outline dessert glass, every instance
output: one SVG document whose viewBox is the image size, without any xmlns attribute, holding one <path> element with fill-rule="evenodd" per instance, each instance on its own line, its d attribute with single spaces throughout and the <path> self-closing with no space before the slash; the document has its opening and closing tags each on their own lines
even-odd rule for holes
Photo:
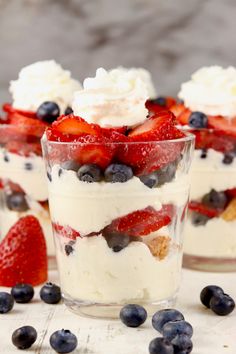
<svg viewBox="0 0 236 354">
<path fill-rule="evenodd" d="M 70 309 L 80 314 L 95 317 L 117 317 L 122 305 L 129 303 L 141 303 L 148 309 L 173 306 L 180 284 L 182 260 L 183 228 L 189 193 L 188 173 L 193 152 L 194 136 L 188 133 L 184 138 L 160 142 L 126 143 L 108 143 L 108 144 L 48 141 L 46 134 L 42 140 L 43 151 L 48 177 L 49 201 L 61 286 L 65 303 Z M 134 176 L 124 183 L 112 183 L 103 181 L 90 183 L 79 180 L 77 174 L 78 166 L 73 157 L 82 154 L 84 148 L 101 149 L 113 149 L 125 152 L 130 149 L 135 152 L 140 148 L 141 143 L 143 151 L 150 150 L 150 157 L 156 158 L 157 164 L 165 160 L 170 153 L 176 155 L 173 161 L 158 171 L 158 187 L 151 188 L 142 182 L 146 178 Z"/>
<path fill-rule="evenodd" d="M 32 215 L 36 217 L 42 226 L 47 245 L 47 251 L 50 268 L 55 266 L 55 251 L 47 200 L 48 196 L 45 168 L 42 157 L 42 152 L 40 142 L 40 137 L 44 131 L 38 131 L 38 137 L 24 133 L 32 127 L 24 125 L 19 126 L 8 124 L 0 124 L 0 182 L 0 239 L 5 237 L 11 227 L 17 222 L 19 218 L 28 215 Z"/>
</svg>

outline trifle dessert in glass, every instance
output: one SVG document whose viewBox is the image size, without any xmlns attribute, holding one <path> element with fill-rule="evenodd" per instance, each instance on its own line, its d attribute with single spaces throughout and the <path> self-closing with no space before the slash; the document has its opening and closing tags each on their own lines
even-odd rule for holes
<svg viewBox="0 0 236 354">
<path fill-rule="evenodd" d="M 236 149 L 236 69 L 232 67 L 224 68 L 217 66 L 203 68 L 194 73 L 189 81 L 183 84 L 178 97 L 183 101 L 177 103 L 170 108 L 182 126 L 195 134 L 196 138 L 196 147 L 191 172 L 191 188 L 189 210 L 185 231 L 184 258 L 184 266 L 192 268 L 210 271 L 236 271 L 236 161 L 235 157 Z"/>
<path fill-rule="evenodd" d="M 49 60 L 35 63 L 24 68 L 20 71 L 18 79 L 10 83 L 10 92 L 12 95 L 12 104 L 4 104 L 3 107 L 5 114 L 0 123 L 0 169 L 1 191 L 0 224 L 0 237 L 4 238 L 10 228 L 14 225 L 21 216 L 32 215 L 38 219 L 43 229 L 47 244 L 47 251 L 50 258 L 55 258 L 55 252 L 53 240 L 47 200 L 48 196 L 46 179 L 45 166 L 43 162 L 40 140 L 46 128 L 61 114 L 71 113 L 71 106 L 73 93 L 81 87 L 78 81 L 72 79 L 69 71 L 65 70 L 53 60 Z"/>
<path fill-rule="evenodd" d="M 158 114 L 149 114 L 144 104 L 148 96 L 145 83 L 138 78 L 132 78 L 123 71 L 114 73 L 98 69 L 95 77 L 86 79 L 84 83 L 84 89 L 74 94 L 73 114 L 61 117 L 48 128 L 42 140 L 44 156 L 48 173 L 49 202 L 54 234 L 61 285 L 66 305 L 73 310 L 86 315 L 105 317 L 116 317 L 122 305 L 129 303 L 141 303 L 148 307 L 168 307 L 174 303 L 180 283 L 182 256 L 182 232 L 189 192 L 188 172 L 192 154 L 194 137 L 178 130 L 175 126 L 175 118 L 172 113 L 164 110 Z"/>
</svg>

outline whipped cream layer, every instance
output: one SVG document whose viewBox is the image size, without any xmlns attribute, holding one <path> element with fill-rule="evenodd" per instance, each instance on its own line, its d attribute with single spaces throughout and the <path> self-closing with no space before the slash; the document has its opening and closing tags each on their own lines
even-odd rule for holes
<svg viewBox="0 0 236 354">
<path fill-rule="evenodd" d="M 191 80 L 181 85 L 181 89 L 178 96 L 183 100 L 186 107 L 193 111 L 200 111 L 209 115 L 219 115 L 227 117 L 229 119 L 236 116 L 236 69 L 233 67 L 223 68 L 219 66 L 212 66 L 210 67 L 204 67 L 195 72 L 192 76 Z"/>
<path fill-rule="evenodd" d="M 61 241 L 59 236 L 57 240 L 57 259 L 59 268 L 60 278 L 63 293 L 78 300 L 82 300 L 101 303 L 124 303 L 132 301 L 151 302 L 167 299 L 173 297 L 179 288 L 182 256 L 179 251 L 170 252 L 168 256 L 162 260 L 153 257 L 147 245 L 141 242 L 132 242 L 126 248 L 119 252 L 115 253 L 108 247 L 105 239 L 101 236 L 78 238 L 73 246 L 74 251 L 68 256 L 60 249 Z"/>
<path fill-rule="evenodd" d="M 144 122 L 147 116 L 148 112 L 145 107 L 145 103 L 148 98 L 148 91 L 146 83 L 139 77 L 128 70 L 120 69 L 114 69 L 109 72 L 102 68 L 99 68 L 96 72 L 96 76 L 93 78 L 87 78 L 84 82 L 84 89 L 75 93 L 72 107 L 75 115 L 81 116 L 89 123 L 96 123 L 103 127 L 121 127 L 125 126 L 132 127 Z"/>
<path fill-rule="evenodd" d="M 48 196 L 46 177 L 45 166 L 42 157 L 35 155 L 31 157 L 26 157 L 16 154 L 11 153 L 4 149 L 0 147 L 0 179 L 8 179 L 15 183 L 20 185 L 20 186 L 29 197 L 35 200 L 39 201 L 43 201 L 47 200 Z M 26 166 L 32 166 L 32 169 L 26 169 Z"/>
<path fill-rule="evenodd" d="M 191 222 L 190 217 L 186 222 L 184 234 L 185 234 L 184 248 L 184 252 L 188 255 L 207 257 L 236 258 L 236 221 L 228 222 L 221 218 L 214 218 L 208 221 L 205 225 L 195 227 Z"/>
<path fill-rule="evenodd" d="M 57 63 L 53 60 L 48 60 L 46 61 L 40 61 L 25 67 L 20 71 L 18 79 L 10 82 L 10 92 L 12 95 L 14 108 L 29 111 L 35 112 L 42 103 L 46 101 L 51 101 L 56 102 L 59 106 L 62 114 L 64 114 L 66 108 L 72 104 L 73 93 L 77 90 L 81 89 L 80 83 L 72 78 L 70 71 L 64 69 Z"/>
<path fill-rule="evenodd" d="M 156 209 L 157 211 L 161 209 L 163 204 L 172 204 L 176 206 L 184 206 L 188 199 L 188 180 L 186 176 L 181 176 L 169 183 L 167 183 L 160 187 L 151 189 L 146 186 L 136 176 L 124 183 L 108 183 L 104 182 L 94 183 L 88 183 L 80 181 L 77 177 L 74 171 L 63 170 L 59 174 L 60 166 L 54 165 L 52 169 L 52 182 L 49 182 L 49 197 L 51 216 L 53 221 L 63 226 L 69 226 L 77 231 L 83 236 L 93 232 L 98 232 L 111 223 L 115 219 L 126 215 L 134 211 L 142 209 L 150 206 Z"/>
<path fill-rule="evenodd" d="M 190 182 L 191 180 L 190 199 L 193 200 L 197 200 L 202 197 L 206 194 L 210 192 L 211 189 L 215 189 L 217 191 L 222 191 L 236 187 L 236 159 L 229 165 L 222 163 L 224 157 L 223 153 L 216 151 L 210 148 L 207 152 L 207 158 L 201 158 L 202 150 L 195 150 L 192 165 L 190 171 Z"/>
</svg>

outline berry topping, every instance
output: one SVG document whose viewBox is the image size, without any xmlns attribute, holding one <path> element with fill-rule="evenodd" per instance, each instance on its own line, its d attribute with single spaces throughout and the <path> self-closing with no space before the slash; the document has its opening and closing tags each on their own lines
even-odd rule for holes
<svg viewBox="0 0 236 354">
<path fill-rule="evenodd" d="M 193 211 L 199 214 L 201 214 L 207 217 L 208 218 L 213 218 L 219 216 L 221 212 L 221 210 L 217 209 L 213 209 L 215 208 L 211 207 L 199 202 L 191 201 L 188 206 L 189 210 Z"/>
<path fill-rule="evenodd" d="M 207 158 L 207 150 L 206 149 L 202 149 L 201 153 L 200 158 L 204 159 Z"/>
<path fill-rule="evenodd" d="M 46 245 L 42 229 L 37 219 L 33 216 L 30 215 L 19 219 L 17 223 L 13 225 L 6 236 L 0 244 L 0 285 L 12 287 L 19 283 L 33 284 L 33 286 L 38 285 L 46 281 L 47 277 L 47 262 Z"/>
<path fill-rule="evenodd" d="M 78 135 L 76 136 L 85 135 L 94 135 L 96 136 L 100 134 L 100 130 L 99 126 L 87 123 L 86 121 L 79 117 L 70 115 L 71 116 L 63 116 L 52 124 L 52 128 L 58 132 L 62 134 L 71 135 Z"/>
<path fill-rule="evenodd" d="M 236 137 L 236 118 L 230 119 L 230 120 L 226 118 L 219 116 L 209 116 L 208 119 L 209 127 L 219 131 L 220 132 L 228 136 L 235 137 Z"/>
<path fill-rule="evenodd" d="M 9 114 L 9 122 L 11 125 L 11 127 L 14 126 L 17 128 L 17 134 L 21 133 L 27 136 L 31 136 L 39 138 L 43 135 L 44 132 L 47 127 L 47 124 L 35 118 L 31 118 L 19 113 Z M 24 137 L 24 140 L 26 140 L 26 137 Z"/>
<path fill-rule="evenodd" d="M 89 183 L 97 182 L 101 181 L 102 177 L 102 173 L 100 167 L 94 164 L 88 164 L 80 167 L 77 173 L 77 175 L 80 181 L 86 182 Z"/>
<path fill-rule="evenodd" d="M 148 207 L 142 210 L 138 210 L 123 217 L 116 219 L 107 227 L 105 229 L 106 232 L 114 231 L 118 232 L 123 233 L 129 236 L 134 236 L 136 237 L 148 235 L 152 232 L 156 231 L 170 223 L 173 211 L 172 206 L 166 205 L 161 210 L 157 211 L 153 207 Z"/>
<path fill-rule="evenodd" d="M 12 335 L 12 343 L 19 349 L 25 350 L 26 349 L 30 348 L 35 342 L 37 338 L 37 333 L 35 329 L 31 326 L 24 326 L 15 330 Z"/>
<path fill-rule="evenodd" d="M 50 344 L 53 349 L 59 354 L 70 353 L 75 350 L 78 344 L 77 337 L 72 333 L 68 330 L 66 330 L 62 329 L 55 332 L 50 336 Z"/>
<path fill-rule="evenodd" d="M 129 245 L 130 241 L 130 236 L 116 232 L 107 232 L 105 230 L 103 234 L 107 242 L 109 248 L 110 248 L 115 252 L 119 252 Z"/>
<path fill-rule="evenodd" d="M 225 164 L 228 165 L 232 164 L 232 163 L 234 159 L 234 154 L 232 153 L 226 153 L 224 156 L 223 160 L 221 161 Z"/>
<path fill-rule="evenodd" d="M 39 119 L 46 122 L 51 124 L 52 123 L 59 117 L 60 113 L 60 109 L 57 103 L 48 101 L 42 103 L 39 107 L 36 114 L 38 119 Z"/>
<path fill-rule="evenodd" d="M 147 312 L 142 306 L 134 304 L 128 304 L 121 309 L 120 314 L 120 318 L 121 320 L 126 326 L 131 327 L 138 327 L 140 326 L 146 321 L 147 317 Z"/>
<path fill-rule="evenodd" d="M 66 109 L 64 114 L 67 115 L 73 114 L 73 112 L 72 108 L 68 106 Z"/>
<path fill-rule="evenodd" d="M 152 188 L 156 187 L 158 184 L 158 177 L 157 173 L 153 172 L 153 173 L 147 175 L 139 176 L 140 179 L 147 187 Z"/>
<path fill-rule="evenodd" d="M 69 242 L 69 243 L 65 245 L 65 252 L 68 257 L 71 253 L 73 253 L 74 250 L 73 245 L 74 243 L 73 242 Z"/>
<path fill-rule="evenodd" d="M 21 192 L 14 192 L 6 196 L 6 204 L 8 208 L 8 209 L 19 212 L 27 211 L 29 208 L 28 204 L 25 197 L 25 194 Z"/>
<path fill-rule="evenodd" d="M 75 230 L 69 226 L 63 226 L 57 223 L 52 223 L 53 228 L 54 232 L 63 237 L 66 237 L 72 240 L 74 240 L 78 237 L 80 237 L 80 234 Z"/>
<path fill-rule="evenodd" d="M 165 97 L 161 96 L 158 97 L 154 99 L 151 99 L 150 102 L 154 104 L 158 104 L 157 105 L 165 107 L 167 103 L 167 101 Z"/>
<path fill-rule="evenodd" d="M 189 126 L 195 128 L 206 128 L 208 124 L 208 117 L 204 113 L 196 111 L 197 112 L 192 112 L 189 117 Z"/>
<path fill-rule="evenodd" d="M 210 192 L 203 197 L 202 202 L 205 205 L 212 208 L 224 209 L 228 201 L 227 196 L 224 192 L 218 192 L 213 189 Z"/>
<path fill-rule="evenodd" d="M 14 286 L 11 290 L 11 294 L 17 303 L 27 303 L 31 301 L 34 295 L 34 290 L 32 286 L 28 284 L 25 284 L 21 283 L 23 284 L 18 284 Z"/>
<path fill-rule="evenodd" d="M 129 180 L 133 177 L 133 173 L 132 169 L 128 166 L 121 164 L 110 164 L 106 169 L 104 173 L 105 179 L 106 182 L 117 183 L 117 182 L 122 183 L 123 183 Z"/>
<path fill-rule="evenodd" d="M 77 162 L 73 160 L 70 160 L 63 162 L 61 165 L 62 168 L 66 170 L 71 170 L 77 172 L 80 167 L 80 164 Z"/>
<path fill-rule="evenodd" d="M 210 301 L 213 296 L 223 295 L 222 294 L 224 293 L 223 289 L 217 286 L 213 285 L 208 285 L 210 286 L 207 286 L 202 290 L 200 295 L 200 299 L 203 305 L 207 307 L 208 308 L 210 308 Z"/>
<path fill-rule="evenodd" d="M 188 335 L 182 334 L 181 335 L 177 335 L 171 342 L 174 347 L 174 353 L 177 354 L 187 354 L 191 353 L 192 349 L 193 349 L 193 345 L 191 340 Z"/>
<path fill-rule="evenodd" d="M 152 318 L 152 324 L 154 328 L 155 329 L 159 332 L 162 333 L 164 325 L 169 322 L 172 321 L 179 321 L 184 320 L 184 317 L 182 313 L 177 310 L 173 309 L 163 309 L 165 310 L 161 310 L 155 313 Z"/>
<path fill-rule="evenodd" d="M 60 287 L 56 285 L 49 282 L 48 282 L 41 288 L 40 293 L 40 297 L 45 303 L 52 304 L 57 304 L 61 299 L 61 291 Z"/>
<path fill-rule="evenodd" d="M 233 311 L 235 307 L 235 303 L 234 301 L 229 295 L 225 294 L 216 294 L 218 295 L 213 295 L 213 296 L 210 301 L 210 307 L 212 311 L 216 314 L 220 316 L 225 316 L 229 314 Z"/>
<path fill-rule="evenodd" d="M 200 226 L 204 225 L 208 222 L 210 218 L 208 216 L 201 214 L 197 212 L 192 212 L 191 217 L 191 221 L 194 226 Z"/>
<path fill-rule="evenodd" d="M 174 348 L 172 344 L 165 339 L 160 337 L 159 337 L 152 340 L 149 345 L 149 353 L 152 354 L 174 354 Z"/>
<path fill-rule="evenodd" d="M 174 339 L 177 335 L 181 335 L 182 334 L 186 335 L 190 338 L 192 337 L 193 333 L 193 329 L 190 323 L 189 323 L 184 320 L 179 320 L 181 321 L 170 321 L 165 324 L 162 329 L 162 331 L 163 337 L 170 341 Z"/>
<path fill-rule="evenodd" d="M 4 314 L 10 312 L 12 309 L 14 305 L 14 298 L 9 293 L 5 292 L 0 292 L 0 314 Z"/>
</svg>

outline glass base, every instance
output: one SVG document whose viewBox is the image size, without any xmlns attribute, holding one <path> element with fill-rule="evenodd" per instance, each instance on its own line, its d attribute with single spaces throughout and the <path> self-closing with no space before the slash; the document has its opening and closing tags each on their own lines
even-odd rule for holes
<svg viewBox="0 0 236 354">
<path fill-rule="evenodd" d="M 110 304 L 87 302 L 80 300 L 71 298 L 70 296 L 64 293 L 63 296 L 64 302 L 68 309 L 72 311 L 72 312 L 81 316 L 93 318 L 108 319 L 118 319 L 120 311 L 125 304 L 116 304 L 110 303 Z M 176 302 L 177 294 L 174 295 L 174 296 L 168 299 L 150 303 L 142 302 L 137 302 L 138 304 L 143 306 L 147 311 L 149 315 L 153 315 L 157 311 L 161 309 L 174 307 Z M 135 303 L 132 300 L 131 303 Z"/>
<path fill-rule="evenodd" d="M 203 271 L 208 272 L 235 272 L 236 270 L 236 258 L 222 258 L 206 257 L 194 256 L 192 255 L 184 254 L 183 261 L 183 267 L 195 270 Z"/>
</svg>

